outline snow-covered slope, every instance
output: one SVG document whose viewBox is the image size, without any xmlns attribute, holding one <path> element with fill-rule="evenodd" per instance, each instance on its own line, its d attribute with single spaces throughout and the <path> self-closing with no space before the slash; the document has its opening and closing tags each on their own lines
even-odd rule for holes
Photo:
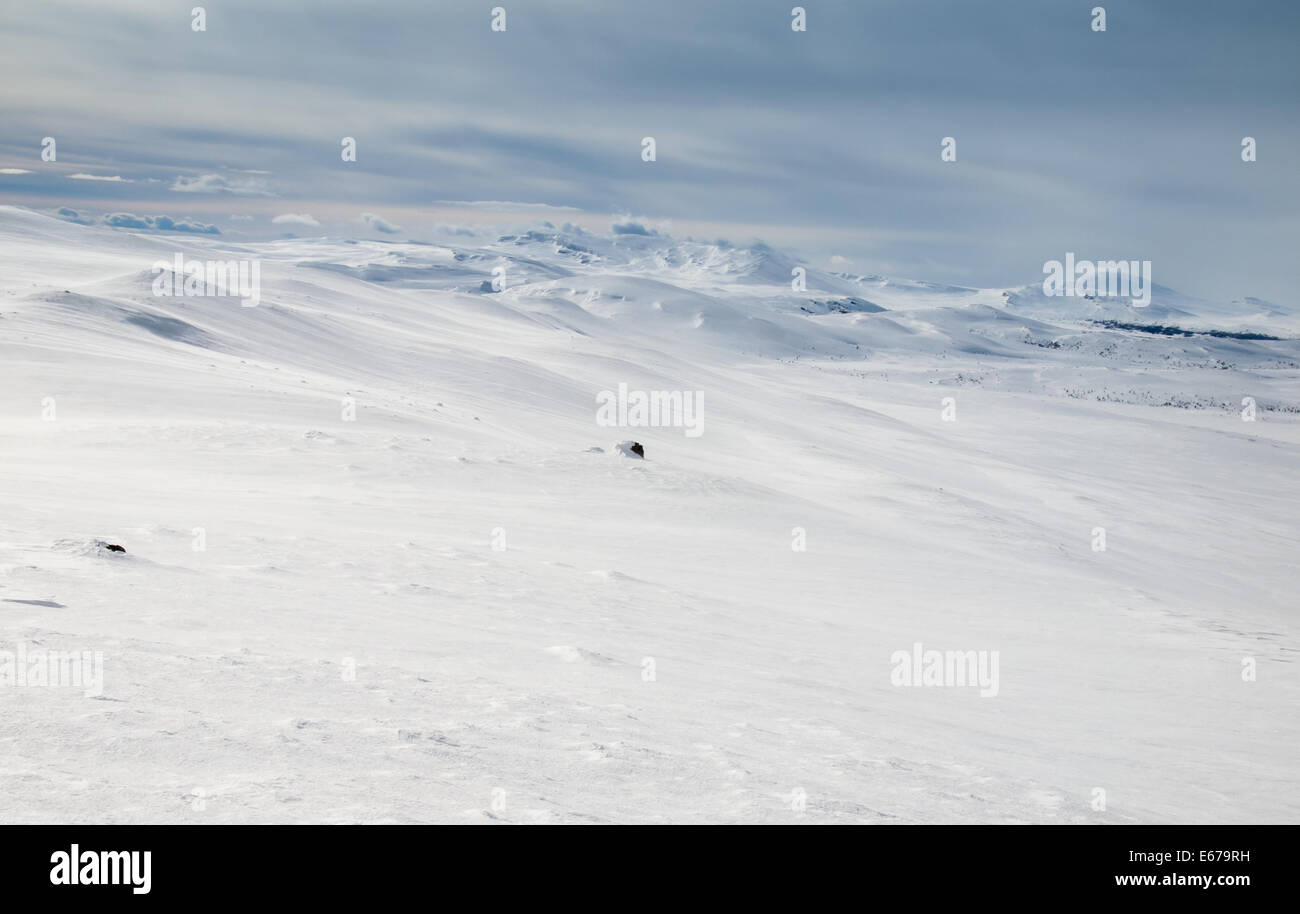
<svg viewBox="0 0 1300 914">
<path fill-rule="evenodd" d="M 466 248 L 321 238 L 252 244 L 85 227 L 0 207 L 0 649 L 103 651 L 103 690 L 0 686 L 0 816 L 6 821 L 1014 822 L 1297 821 L 1297 634 L 1295 629 L 1300 342 L 1155 334 L 1088 324 L 1093 315 L 1018 309 L 1023 294 L 808 271 L 806 293 L 790 290 L 791 257 L 769 249 L 548 228 Z M 261 302 L 152 295 L 152 263 L 184 257 L 261 262 Z M 999 652 L 997 696 L 974 689 L 894 686 L 892 656 L 921 642 L 926 649 Z M 597 395 L 619 387 L 703 393 L 703 431 L 598 426 Z M 645 461 L 621 456 L 612 445 L 629 437 L 645 444 Z"/>
</svg>

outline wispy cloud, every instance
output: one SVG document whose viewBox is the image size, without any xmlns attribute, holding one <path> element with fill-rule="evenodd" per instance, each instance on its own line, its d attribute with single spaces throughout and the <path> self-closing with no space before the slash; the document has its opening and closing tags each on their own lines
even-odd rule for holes
<svg viewBox="0 0 1300 914">
<path fill-rule="evenodd" d="M 57 215 L 62 218 L 68 221 L 83 225 L 90 225 L 94 223 L 94 220 L 90 218 L 83 218 L 77 211 L 67 207 L 63 207 L 57 210 Z"/>
<path fill-rule="evenodd" d="M 459 209 L 507 213 L 514 212 L 536 211 L 543 212 L 581 212 L 580 208 L 566 205 L 555 205 L 547 203 L 505 201 L 493 200 L 458 201 L 450 200 L 435 200 L 432 205 Z"/>
<path fill-rule="evenodd" d="M 6 194 L 39 207 L 110 199 L 121 210 L 149 208 L 161 186 L 194 218 L 225 220 L 233 198 L 272 198 L 341 226 L 366 210 L 413 230 L 426 222 L 414 210 L 437 209 L 430 219 L 474 226 L 496 213 L 521 216 L 577 213 L 592 226 L 624 212 L 658 224 L 717 226 L 718 232 L 796 246 L 822 262 L 837 253 L 869 272 L 889 267 L 943 281 L 995 286 L 1025 281 L 1062 250 L 1154 260 L 1162 281 L 1203 293 L 1214 291 L 1274 298 L 1292 296 L 1300 178 L 1289 151 L 1300 146 L 1294 47 L 1300 8 L 1293 0 L 1265 0 L 1233 6 L 1231 15 L 1203 16 L 1150 0 L 1127 4 L 1103 34 L 1091 31 L 1089 11 L 1066 0 L 1002 0 L 997 3 L 824 0 L 809 9 L 808 32 L 791 32 L 788 11 L 745 0 L 678 0 L 614 6 L 594 0 L 554 0 L 553 15 L 511 17 L 509 33 L 491 33 L 483 9 L 471 5 L 385 0 L 382 13 L 346 0 L 223 0 L 219 28 L 239 42 L 184 32 L 185 17 L 164 3 L 64 0 L 6 6 L 0 58 L 11 73 L 44 72 L 41 81 L 0 80 L 3 161 L 34 161 L 39 137 L 56 136 L 70 171 L 120 173 L 125 180 L 69 183 L 56 168 L 3 181 Z M 437 33 L 440 82 L 457 89 L 429 97 L 428 35 Z M 176 117 L 175 98 L 202 96 L 202 118 Z M 1258 162 L 1240 161 L 1241 135 L 1260 139 Z M 340 139 L 357 140 L 358 161 L 341 161 Z M 941 161 L 940 140 L 955 137 L 957 161 Z M 1164 151 L 1139 157 L 1119 137 Z M 656 138 L 657 160 L 641 159 L 645 136 Z"/>
<path fill-rule="evenodd" d="M 71 180 L 97 181 L 123 183 L 134 183 L 131 179 L 125 178 L 119 175 L 107 176 L 84 173 L 76 173 L 66 176 Z"/>
<path fill-rule="evenodd" d="M 320 227 L 319 221 L 309 214 L 301 214 L 287 213 L 275 216 L 271 221 L 275 224 L 280 225 L 299 225 L 309 227 Z"/>
<path fill-rule="evenodd" d="M 362 222 L 372 229 L 379 232 L 389 234 L 396 234 L 402 231 L 401 227 L 394 224 L 373 213 L 363 213 L 361 217 Z"/>
<path fill-rule="evenodd" d="M 476 237 L 477 233 L 469 227 L 460 225 L 443 223 L 436 226 L 435 231 L 441 234 L 459 237 Z"/>
<path fill-rule="evenodd" d="M 150 216 L 141 216 L 130 213 L 113 213 L 105 216 L 102 220 L 104 224 L 114 227 L 153 231 L 173 232 L 197 234 L 221 234 L 219 228 L 215 226 L 182 219 L 178 220 L 166 215 Z M 73 221 L 77 221 L 75 211 L 64 208 L 60 213 L 72 213 Z"/>
<path fill-rule="evenodd" d="M 643 223 L 629 220 L 622 220 L 611 223 L 611 231 L 616 235 L 639 235 L 648 236 L 657 234 L 654 230 L 647 228 Z"/>
<path fill-rule="evenodd" d="M 219 174 L 211 173 L 192 177 L 186 176 L 178 176 L 170 189 L 177 192 L 201 194 L 226 194 L 240 196 L 274 196 L 262 181 L 252 178 L 229 178 Z"/>
</svg>

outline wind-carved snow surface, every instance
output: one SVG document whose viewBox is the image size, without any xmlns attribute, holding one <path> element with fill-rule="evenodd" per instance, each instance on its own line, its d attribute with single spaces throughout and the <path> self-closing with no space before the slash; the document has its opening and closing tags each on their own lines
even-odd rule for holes
<svg viewBox="0 0 1300 914">
<path fill-rule="evenodd" d="M 1258 330 L 1285 339 L 1254 340 L 1102 329 L 1078 300 L 808 271 L 806 292 L 791 291 L 792 258 L 770 249 L 549 228 L 462 247 L 317 239 L 255 244 L 117 232 L 3 207 L 0 211 L 0 650 L 103 652 L 103 692 L 0 681 L 0 819 L 11 822 L 1294 822 L 1299 820 L 1296 614 L 1300 351 L 1287 307 L 1247 299 L 1210 308 L 1157 288 L 1148 323 Z M 180 254 L 195 260 L 259 259 L 262 300 L 153 296 L 151 264 Z M 635 391 L 701 391 L 704 429 L 598 426 L 596 396 L 623 383 Z M 898 659 L 918 646 L 996 659 L 997 687 L 898 685 Z M 625 459 L 616 444 L 641 442 L 646 459 Z"/>
</svg>

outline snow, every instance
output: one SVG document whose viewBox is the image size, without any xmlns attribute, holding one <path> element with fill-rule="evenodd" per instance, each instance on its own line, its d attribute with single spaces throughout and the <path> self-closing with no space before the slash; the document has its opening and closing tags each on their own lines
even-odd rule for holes
<svg viewBox="0 0 1300 914">
<path fill-rule="evenodd" d="M 0 819 L 9 822 L 1294 822 L 1299 819 L 1296 618 L 1300 351 L 1283 306 L 1248 298 L 1212 305 L 1157 287 L 1159 322 L 1269 331 L 1281 341 L 1163 336 L 1098 328 L 1068 300 L 809 270 L 805 294 L 790 290 L 791 256 L 765 248 L 549 228 L 470 248 L 324 238 L 257 243 L 111 230 L 0 206 L 0 650 L 102 651 L 104 691 L 0 686 Z M 184 257 L 261 260 L 261 305 L 245 309 L 235 298 L 154 297 L 151 263 Z M 672 427 L 604 429 L 595 422 L 597 392 L 618 387 L 705 392 L 704 435 Z M 919 643 L 939 651 L 998 651 L 1000 688 L 902 688 L 891 683 L 891 655 Z M 623 460 L 614 440 L 642 442 L 648 460 Z M 885 310 L 825 308 L 850 297 Z M 1257 422 L 1242 421 L 1242 398 L 1256 399 Z"/>
</svg>

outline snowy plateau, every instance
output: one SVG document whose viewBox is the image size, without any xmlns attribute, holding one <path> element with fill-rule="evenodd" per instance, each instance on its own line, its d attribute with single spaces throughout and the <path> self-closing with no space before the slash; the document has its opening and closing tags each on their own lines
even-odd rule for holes
<svg viewBox="0 0 1300 914">
<path fill-rule="evenodd" d="M 981 289 L 819 270 L 773 248 L 543 226 L 438 244 L 320 237 L 263 241 L 122 231 L 0 206 L 0 653 L 101 657 L 102 681 L 95 690 L 20 679 L 0 662 L 0 822 L 900 823 L 1211 823 L 1300 821 L 1300 671 L 1296 632 L 1300 487 L 1300 312 L 1249 296 L 1213 303 L 1156 284 L 1150 303 L 1045 296 L 1031 261 L 1021 288 Z M 153 264 L 183 259 L 259 263 L 260 299 L 155 294 Z M 703 431 L 598 424 L 599 395 L 621 390 L 698 392 Z M 997 688 L 899 683 L 891 657 L 920 647 L 989 657 Z M 799 265 L 808 291 L 791 290 Z M 617 445 L 642 443 L 644 460 Z"/>
</svg>

